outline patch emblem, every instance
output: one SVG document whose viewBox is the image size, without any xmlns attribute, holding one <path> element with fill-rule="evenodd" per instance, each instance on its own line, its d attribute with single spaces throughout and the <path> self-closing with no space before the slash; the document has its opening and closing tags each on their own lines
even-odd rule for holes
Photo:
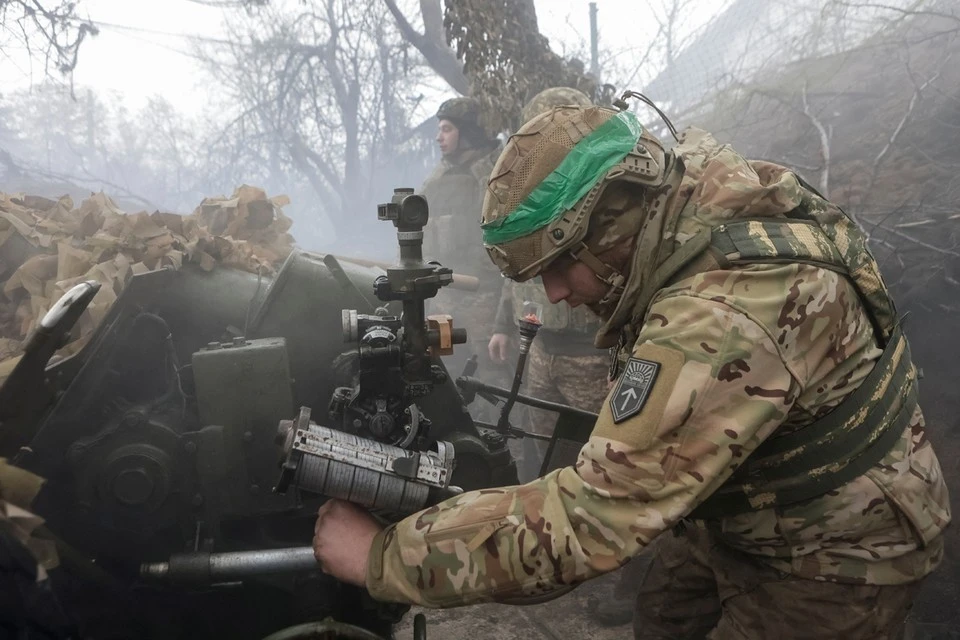
<svg viewBox="0 0 960 640">
<path fill-rule="evenodd" d="M 610 407 L 614 423 L 619 423 L 639 413 L 648 399 L 651 390 L 661 368 L 660 363 L 631 357 L 627 362 L 616 388 L 610 399 Z"/>
</svg>

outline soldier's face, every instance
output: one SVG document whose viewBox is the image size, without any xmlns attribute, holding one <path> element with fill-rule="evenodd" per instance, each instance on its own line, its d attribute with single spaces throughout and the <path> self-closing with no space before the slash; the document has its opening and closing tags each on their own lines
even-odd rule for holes
<svg viewBox="0 0 960 640">
<path fill-rule="evenodd" d="M 436 139 L 443 155 L 447 155 L 456 151 L 459 143 L 459 130 L 451 121 L 443 119 L 439 121 L 438 128 L 438 133 Z"/>
<path fill-rule="evenodd" d="M 542 281 L 548 299 L 554 304 L 565 301 L 572 307 L 576 307 L 582 304 L 593 304 L 599 302 L 605 295 L 608 288 L 585 263 L 567 256 L 563 256 L 555 261 L 545 270 L 541 274 Z"/>
</svg>

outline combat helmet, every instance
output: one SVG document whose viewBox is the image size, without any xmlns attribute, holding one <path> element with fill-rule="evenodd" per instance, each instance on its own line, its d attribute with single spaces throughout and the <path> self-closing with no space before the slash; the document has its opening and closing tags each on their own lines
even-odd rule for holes
<svg viewBox="0 0 960 640">
<path fill-rule="evenodd" d="M 466 143 L 463 147 L 483 147 L 489 142 L 489 138 L 484 131 L 480 121 L 480 106 L 477 100 L 469 97 L 459 97 L 445 100 L 438 109 L 436 116 L 437 120 L 448 120 L 456 126 L 459 132 L 461 141 Z"/>
<path fill-rule="evenodd" d="M 521 114 L 521 122 L 525 123 L 537 116 L 555 107 L 564 106 L 589 106 L 593 103 L 586 94 L 574 88 L 560 86 L 547 88 L 534 96 L 523 108 Z"/>
<path fill-rule="evenodd" d="M 484 245 L 491 259 L 505 277 L 521 282 L 535 277 L 560 256 L 568 255 L 587 264 L 610 287 L 607 297 L 623 287 L 625 277 L 596 257 L 614 243 L 637 234 L 642 222 L 596 206 L 611 185 L 626 184 L 648 187 L 663 184 L 666 152 L 659 140 L 643 128 L 632 112 L 596 106 L 555 107 L 533 118 L 509 139 L 492 172 L 483 206 L 482 225 Z"/>
<path fill-rule="evenodd" d="M 445 119 L 449 120 L 459 127 L 460 123 L 471 123 L 478 126 L 479 118 L 479 105 L 477 101 L 472 98 L 466 97 L 458 97 L 444 101 L 440 106 L 435 117 L 439 119 Z"/>
</svg>

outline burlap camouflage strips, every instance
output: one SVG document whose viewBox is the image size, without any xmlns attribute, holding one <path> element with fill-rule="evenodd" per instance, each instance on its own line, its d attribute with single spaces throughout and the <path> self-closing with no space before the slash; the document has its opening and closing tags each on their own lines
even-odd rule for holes
<svg viewBox="0 0 960 640">
<path fill-rule="evenodd" d="M 73 341 L 58 352 L 59 357 L 69 355 L 80 349 L 133 274 L 164 268 L 179 268 L 190 261 L 208 270 L 220 265 L 252 271 L 274 269 L 292 251 L 293 239 L 287 232 L 292 223 L 281 210 L 290 200 L 285 196 L 269 197 L 259 188 L 243 185 L 231 197 L 205 198 L 191 216 L 162 212 L 124 214 L 105 193 L 93 194 L 77 208 L 69 196 L 56 200 L 20 194 L 0 194 L 0 280 L 3 284 L 0 300 L 0 382 L 10 373 L 18 358 L 21 343 L 46 311 L 72 286 L 84 280 L 96 280 L 103 285 L 73 332 Z"/>
<path fill-rule="evenodd" d="M 859 242 L 843 242 L 851 230 L 840 212 L 803 188 L 789 170 L 765 164 L 755 166 L 702 132 L 692 131 L 675 150 L 684 162 L 672 165 L 659 198 L 667 204 L 630 211 L 646 218 L 637 241 L 638 251 L 624 294 L 608 319 L 607 336 L 628 332 L 627 350 L 635 357 L 662 365 L 640 413 L 615 425 L 608 400 L 577 463 L 522 486 L 465 493 L 390 526 L 374 541 L 366 585 L 380 599 L 442 606 L 552 594 L 619 566 L 678 523 L 717 488 L 768 438 L 805 426 L 840 402 L 867 376 L 880 354 L 870 317 L 852 280 L 834 271 L 803 264 L 761 264 L 696 273 L 646 294 L 643 279 L 700 230 L 739 217 L 784 217 L 798 211 L 813 218 L 833 238 L 848 264 L 862 264 L 869 277 L 857 281 L 869 296 L 879 297 L 874 318 L 882 323 L 883 285 Z M 935 568 L 943 556 L 942 532 L 950 520 L 949 500 L 939 465 L 918 409 L 890 452 L 864 475 L 822 496 L 796 504 L 711 521 L 719 543 L 774 570 L 800 578 L 847 584 L 892 585 L 915 583 Z"/>
<path fill-rule="evenodd" d="M 536 10 L 532 3 L 518 3 L 511 0 L 446 0 L 444 22 L 449 42 L 454 43 L 458 57 L 464 61 L 463 70 L 469 81 L 471 94 L 481 101 L 481 119 L 490 131 L 516 130 L 522 107 L 539 91 L 550 86 L 564 86 L 576 88 L 591 96 L 596 88 L 596 80 L 586 74 L 583 63 L 576 59 L 567 59 L 556 54 L 538 28 Z"/>
<path fill-rule="evenodd" d="M 60 563 L 55 543 L 50 539 L 37 536 L 35 531 L 44 524 L 44 519 L 27 510 L 43 485 L 44 480 L 32 473 L 8 463 L 6 459 L 0 457 L 0 534 L 10 537 L 25 547 L 36 562 L 36 579 L 40 581 L 46 578 L 46 571 L 56 568 Z"/>
</svg>

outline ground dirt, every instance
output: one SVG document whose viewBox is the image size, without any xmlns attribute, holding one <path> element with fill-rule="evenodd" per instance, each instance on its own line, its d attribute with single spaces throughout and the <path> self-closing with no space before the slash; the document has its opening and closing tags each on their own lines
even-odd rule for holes
<svg viewBox="0 0 960 640">
<path fill-rule="evenodd" d="M 500 640 L 560 640 L 585 639 L 608 640 L 633 638 L 632 625 L 628 623 L 617 627 L 600 627 L 588 613 L 588 601 L 591 597 L 604 599 L 610 595 L 616 575 L 608 575 L 584 584 L 571 593 L 549 602 L 537 605 L 517 606 L 490 604 L 447 610 L 433 610 L 414 608 L 404 619 L 394 635 L 399 640 L 413 639 L 413 617 L 419 611 L 427 617 L 427 640 L 442 640 L 464 638 L 475 640 L 495 639 Z"/>
</svg>

